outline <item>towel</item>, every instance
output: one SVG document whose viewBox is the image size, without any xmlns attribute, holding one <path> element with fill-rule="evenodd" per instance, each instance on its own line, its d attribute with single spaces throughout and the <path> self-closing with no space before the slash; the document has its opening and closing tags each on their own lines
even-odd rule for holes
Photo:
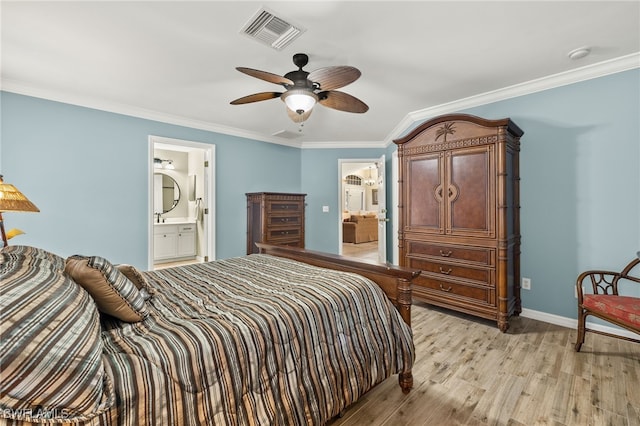
<svg viewBox="0 0 640 426">
<path fill-rule="evenodd" d="M 198 222 L 202 222 L 204 218 L 204 210 L 202 207 L 202 200 L 203 199 L 200 198 L 196 199 L 195 212 L 196 221 Z"/>
</svg>

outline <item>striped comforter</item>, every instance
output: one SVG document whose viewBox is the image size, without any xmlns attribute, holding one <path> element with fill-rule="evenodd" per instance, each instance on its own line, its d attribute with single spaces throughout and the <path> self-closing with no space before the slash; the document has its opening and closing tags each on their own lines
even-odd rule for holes
<svg viewBox="0 0 640 426">
<path fill-rule="evenodd" d="M 105 424 L 140 425 L 322 425 L 375 385 L 391 375 L 410 371 L 415 357 L 411 332 L 376 284 L 361 276 L 323 269 L 286 259 L 257 254 L 248 256 L 144 273 L 152 297 L 146 301 L 151 314 L 142 322 L 130 323 L 103 320 L 103 353 L 108 375 L 113 378 L 117 404 Z"/>
</svg>

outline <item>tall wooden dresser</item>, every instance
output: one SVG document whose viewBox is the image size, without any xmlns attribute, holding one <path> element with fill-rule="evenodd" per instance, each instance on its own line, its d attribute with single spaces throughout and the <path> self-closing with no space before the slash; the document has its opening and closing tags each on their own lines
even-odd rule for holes
<svg viewBox="0 0 640 426">
<path fill-rule="evenodd" d="M 420 276 L 413 280 L 412 294 L 414 299 L 485 318 L 496 320 L 500 330 L 504 332 L 508 329 L 508 317 L 521 313 L 520 286 L 519 153 L 522 130 L 510 119 L 488 120 L 466 114 L 452 114 L 434 118 L 424 123 L 397 141 L 399 162 L 399 248 L 401 265 L 422 270 Z"/>
<path fill-rule="evenodd" d="M 305 236 L 305 194 L 260 192 L 258 193 L 247 193 L 247 254 L 257 253 L 258 249 L 254 243 L 261 242 L 272 244 L 292 246 L 304 248 Z"/>
</svg>

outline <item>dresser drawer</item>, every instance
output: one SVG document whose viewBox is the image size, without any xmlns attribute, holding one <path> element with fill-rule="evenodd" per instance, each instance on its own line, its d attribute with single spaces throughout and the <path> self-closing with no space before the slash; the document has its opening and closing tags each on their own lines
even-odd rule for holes
<svg viewBox="0 0 640 426">
<path fill-rule="evenodd" d="M 288 228 L 284 229 L 280 228 L 271 228 L 267 230 L 268 236 L 268 241 L 275 241 L 281 239 L 299 239 L 302 234 L 302 229 L 299 227 L 294 227 L 292 228 Z"/>
<path fill-rule="evenodd" d="M 447 277 L 455 277 L 473 281 L 479 285 L 494 285 L 495 270 L 484 267 L 463 266 L 452 262 L 441 262 L 407 256 L 407 266 L 416 269 L 436 275 L 442 276 L 442 279 L 447 279 Z"/>
<path fill-rule="evenodd" d="M 267 203 L 267 209 L 268 213 L 302 212 L 303 210 L 303 203 L 300 201 L 283 201 L 275 200 Z"/>
<path fill-rule="evenodd" d="M 490 248 L 478 247 L 458 246 L 454 245 L 429 243 L 418 241 L 407 241 L 407 250 L 406 252 L 408 257 L 428 257 L 444 259 L 454 261 L 462 261 L 475 264 L 489 266 L 495 266 L 495 250 Z"/>
<path fill-rule="evenodd" d="M 301 221 L 302 219 L 300 215 L 290 214 L 285 215 L 272 215 L 267 217 L 267 226 L 282 226 L 301 225 Z"/>
<path fill-rule="evenodd" d="M 426 293 L 437 297 L 471 301 L 473 303 L 479 303 L 494 306 L 495 302 L 494 290 L 490 287 L 477 285 L 456 281 L 441 280 L 424 274 L 422 274 L 413 280 L 414 288 L 419 298 L 420 293 Z"/>
</svg>

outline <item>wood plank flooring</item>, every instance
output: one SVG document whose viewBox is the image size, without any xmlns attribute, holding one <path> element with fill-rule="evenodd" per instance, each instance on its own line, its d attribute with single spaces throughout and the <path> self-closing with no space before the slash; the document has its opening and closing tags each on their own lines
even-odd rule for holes
<svg viewBox="0 0 640 426">
<path fill-rule="evenodd" d="M 458 425 L 507 425 L 511 426 L 534 425 L 594 425 L 640 425 L 640 344 L 588 332 L 581 353 L 574 352 L 576 330 L 521 317 L 511 318 L 508 333 L 501 333 L 492 322 L 418 303 L 412 307 L 412 322 L 417 356 L 413 371 L 414 387 L 408 395 L 402 394 L 395 375 L 379 385 L 346 410 L 343 417 L 329 422 L 330 426 L 383 425 L 433 425 L 437 426 Z"/>
<path fill-rule="evenodd" d="M 342 255 L 350 257 L 354 257 L 369 260 L 377 261 L 378 257 L 378 241 L 374 241 L 370 242 L 356 244 L 354 243 L 342 243 Z"/>
</svg>

